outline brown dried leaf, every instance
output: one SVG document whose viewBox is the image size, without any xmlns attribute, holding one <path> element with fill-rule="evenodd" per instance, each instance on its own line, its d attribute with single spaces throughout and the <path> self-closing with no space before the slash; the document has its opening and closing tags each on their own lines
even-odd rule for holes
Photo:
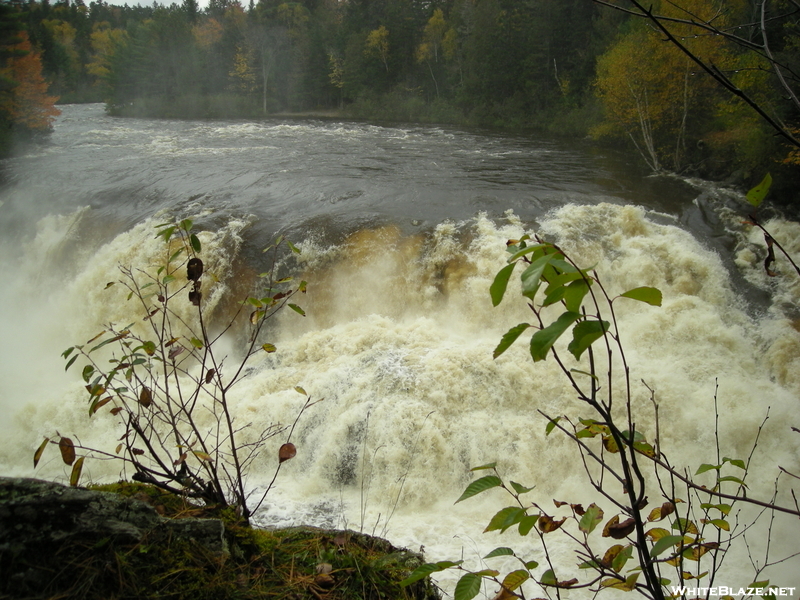
<svg viewBox="0 0 800 600">
<path fill-rule="evenodd" d="M 611 453 L 619 453 L 619 448 L 616 442 L 612 436 L 603 436 L 603 444 L 606 450 Z"/>
<path fill-rule="evenodd" d="M 510 600 L 519 598 L 518 595 L 510 591 L 505 588 L 501 588 L 500 592 L 491 599 L 494 600 Z"/>
<path fill-rule="evenodd" d="M 74 462 L 76 457 L 74 445 L 71 439 L 66 437 L 61 437 L 59 444 L 59 448 L 61 453 L 62 459 L 64 463 L 71 466 Z"/>
<path fill-rule="evenodd" d="M 602 537 L 611 537 L 614 539 L 623 539 L 635 529 L 635 521 L 630 518 L 620 524 L 619 520 L 619 516 L 615 514 L 606 524 L 603 530 Z"/>
<path fill-rule="evenodd" d="M 112 400 L 112 396 L 107 397 L 102 399 L 93 404 L 91 407 L 90 413 L 93 414 L 97 412 L 100 408 L 107 404 Z"/>
<path fill-rule="evenodd" d="M 45 437 L 43 441 L 39 447 L 36 451 L 34 455 L 34 469 L 38 465 L 44 450 L 49 442 L 51 442 L 49 438 Z"/>
<path fill-rule="evenodd" d="M 285 443 L 280 447 L 279 452 L 279 463 L 282 463 L 296 456 L 296 447 L 291 443 Z"/>
<path fill-rule="evenodd" d="M 314 579 L 314 584 L 319 587 L 325 589 L 329 589 L 333 588 L 335 584 L 335 580 L 332 575 L 323 573 L 319 573 Z"/>
<path fill-rule="evenodd" d="M 143 386 L 140 392 L 138 402 L 144 407 L 149 407 L 152 403 L 152 393 L 150 389 Z"/>
<path fill-rule="evenodd" d="M 672 502 L 666 501 L 668 502 L 663 503 L 661 507 L 654 508 L 650 513 L 648 517 L 648 521 L 651 522 L 658 521 L 662 519 L 675 512 L 675 506 Z"/>
<path fill-rule="evenodd" d="M 131 451 L 133 455 L 137 456 L 144 455 L 145 453 L 145 451 L 141 449 L 137 448 L 132 448 Z"/>
<path fill-rule="evenodd" d="M 111 409 L 110 412 L 112 415 L 116 415 L 123 410 L 123 407 L 115 407 Z"/>
<path fill-rule="evenodd" d="M 205 383 L 207 384 L 211 383 L 216 372 L 215 369 L 209 369 L 206 374 L 205 379 Z"/>
<path fill-rule="evenodd" d="M 73 467 L 70 477 L 70 486 L 75 487 L 77 486 L 79 481 L 82 470 L 83 463 L 84 461 L 84 457 L 78 458 Z"/>
<path fill-rule="evenodd" d="M 555 531 L 560 528 L 567 518 L 565 517 L 558 521 L 554 520 L 551 516 L 543 515 L 539 519 L 537 523 L 540 530 L 544 533 L 549 533 Z"/>
<path fill-rule="evenodd" d="M 203 273 L 204 267 L 202 260 L 198 258 L 194 257 L 189 260 L 187 264 L 187 279 L 195 282 L 199 280 Z"/>
</svg>

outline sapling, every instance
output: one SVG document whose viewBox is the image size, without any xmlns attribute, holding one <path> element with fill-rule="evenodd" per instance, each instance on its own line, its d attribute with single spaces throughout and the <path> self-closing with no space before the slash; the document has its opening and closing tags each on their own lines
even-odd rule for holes
<svg viewBox="0 0 800 600">
<path fill-rule="evenodd" d="M 85 457 L 120 460 L 132 480 L 144 482 L 207 504 L 235 507 L 246 523 L 265 497 L 250 505 L 245 483 L 248 472 L 270 438 L 284 433 L 287 427 L 273 423 L 245 438 L 243 431 L 253 425 L 239 423 L 231 410 L 231 389 L 244 377 L 246 362 L 258 353 L 274 353 L 277 347 L 260 339 L 267 323 L 286 307 L 304 316 L 303 309 L 291 301 L 306 290 L 306 282 L 276 276 L 280 250 L 299 251 L 292 243 L 280 238 L 265 250 L 271 255 L 272 268 L 261 276 L 263 288 L 240 304 L 220 332 L 212 333 L 205 318 L 202 285 L 207 276 L 201 256 L 202 245 L 189 218 L 180 222 L 158 225 L 156 236 L 164 241 L 164 261 L 154 272 L 122 265 L 119 284 L 128 289 L 128 301 L 134 301 L 144 316 L 123 327 L 108 323 L 104 330 L 84 344 L 71 347 L 62 353 L 68 370 L 81 358 L 85 363 L 81 372 L 88 396 L 88 412 L 91 417 L 103 409 L 115 417 L 113 434 L 118 441 L 114 450 L 86 447 L 60 434 L 44 440 L 34 455 L 35 467 L 49 443 L 58 445 L 64 462 L 72 467 L 70 485 L 78 485 Z M 248 333 L 242 357 L 230 364 L 219 348 L 220 339 L 243 321 Z M 277 470 L 297 452 L 289 438 L 279 449 Z M 297 419 L 313 403 L 300 386 L 294 389 L 307 397 Z"/>
</svg>

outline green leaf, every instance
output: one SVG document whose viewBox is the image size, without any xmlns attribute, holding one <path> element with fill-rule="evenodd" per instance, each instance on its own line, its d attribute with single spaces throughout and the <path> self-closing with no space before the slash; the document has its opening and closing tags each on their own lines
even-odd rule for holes
<svg viewBox="0 0 800 600">
<path fill-rule="evenodd" d="M 503 588 L 509 591 L 513 591 L 518 588 L 530 578 L 530 573 L 526 570 L 516 570 L 506 575 L 502 583 Z"/>
<path fill-rule="evenodd" d="M 521 275 L 522 285 L 522 295 L 533 300 L 541 284 L 541 277 L 549 263 L 555 256 L 551 254 L 540 257 L 532 262 Z"/>
<path fill-rule="evenodd" d="M 95 369 L 92 365 L 87 365 L 83 368 L 82 373 L 82 377 L 86 383 L 88 383 Z"/>
<path fill-rule="evenodd" d="M 702 464 L 701 465 L 696 472 L 695 475 L 697 475 L 701 474 L 710 470 L 718 470 L 722 467 L 720 465 Z"/>
<path fill-rule="evenodd" d="M 498 547 L 483 557 L 486 559 L 491 558 L 499 556 L 515 556 L 514 552 L 511 548 L 505 547 Z M 46 438 L 45 443 L 46 444 L 48 440 Z"/>
<path fill-rule="evenodd" d="M 726 520 L 722 519 L 712 519 L 708 520 L 704 520 L 703 523 L 709 523 L 720 529 L 726 531 L 730 531 L 730 525 Z"/>
<path fill-rule="evenodd" d="M 582 370 L 576 369 L 570 369 L 570 371 L 581 375 L 587 376 L 599 382 L 599 378 L 595 375 L 591 373 Z"/>
<path fill-rule="evenodd" d="M 171 282 L 175 281 L 175 277 L 171 275 L 166 275 L 162 280 L 162 285 L 166 285 Z"/>
<path fill-rule="evenodd" d="M 604 513 L 602 509 L 595 504 L 593 502 L 588 508 L 581 518 L 579 524 L 579 529 L 587 534 L 592 532 L 602 521 Z"/>
<path fill-rule="evenodd" d="M 723 463 L 728 462 L 732 465 L 738 467 L 743 470 L 747 469 L 746 465 L 744 461 L 740 459 L 733 459 L 728 457 L 724 457 L 723 459 Z"/>
<path fill-rule="evenodd" d="M 494 577 L 499 576 L 500 572 L 494 569 L 483 569 L 483 570 L 473 573 L 476 575 L 480 577 Z"/>
<path fill-rule="evenodd" d="M 202 349 L 204 346 L 202 341 L 195 337 L 191 337 L 190 342 L 194 347 L 198 349 Z"/>
<path fill-rule="evenodd" d="M 308 395 L 304 388 L 303 388 L 300 386 L 295 386 L 294 389 L 299 394 L 307 396 Z"/>
<path fill-rule="evenodd" d="M 62 353 L 62 357 L 66 360 L 75 349 L 75 347 L 74 346 L 69 348 Z"/>
<path fill-rule="evenodd" d="M 179 225 L 180 228 L 186 232 L 188 232 L 192 229 L 193 223 L 193 221 L 189 219 L 184 219 L 186 220 L 181 221 Z"/>
<path fill-rule="evenodd" d="M 669 548 L 674 546 L 683 540 L 683 536 L 679 535 L 669 535 L 661 538 L 652 546 L 650 553 L 651 557 L 655 558 Z"/>
<path fill-rule="evenodd" d="M 560 421 L 561 417 L 556 418 L 549 421 L 546 427 L 546 436 L 550 434 L 556 426 L 559 421 Z"/>
<path fill-rule="evenodd" d="M 405 587 L 428 576 L 432 573 L 441 571 L 454 566 L 460 565 L 462 561 L 455 562 L 444 561 L 436 563 L 427 563 L 416 568 L 408 578 L 400 582 L 400 587 Z"/>
<path fill-rule="evenodd" d="M 286 242 L 291 251 L 296 254 L 300 254 L 301 253 L 300 249 L 296 246 L 290 241 L 286 239 Z"/>
<path fill-rule="evenodd" d="M 522 248 L 514 253 L 508 260 L 509 264 L 510 263 L 517 260 L 523 256 L 531 253 L 539 251 L 550 246 L 549 244 L 534 244 L 536 245 L 522 247 Z"/>
<path fill-rule="evenodd" d="M 538 517 L 534 515 L 524 516 L 520 521 L 518 531 L 521 536 L 526 536 L 533 529 L 535 525 L 538 520 Z"/>
<path fill-rule="evenodd" d="M 302 308 L 301 308 L 295 304 L 289 303 L 288 306 L 293 310 L 302 316 L 306 316 L 306 315 Z"/>
<path fill-rule="evenodd" d="M 510 484 L 516 493 L 519 495 L 527 493 L 533 490 L 535 486 L 529 487 L 524 486 L 516 482 L 512 481 L 511 480 Z"/>
<path fill-rule="evenodd" d="M 724 476 L 726 477 L 722 477 L 717 481 L 722 482 L 729 481 L 734 482 L 741 485 L 745 487 L 748 487 L 744 482 L 743 480 L 734 476 Z"/>
<path fill-rule="evenodd" d="M 490 287 L 490 294 L 492 301 L 494 307 L 498 306 L 504 297 L 510 277 L 516 265 L 516 261 L 502 268 L 495 277 Z"/>
<path fill-rule="evenodd" d="M 262 345 L 262 349 L 266 352 L 268 353 L 272 353 L 276 351 L 276 347 L 272 344 L 266 343 Z"/>
<path fill-rule="evenodd" d="M 553 569 L 550 569 L 543 573 L 540 579 L 540 583 L 544 585 L 554 585 L 558 584 L 558 580 L 556 577 Z"/>
<path fill-rule="evenodd" d="M 655 306 L 661 306 L 662 302 L 662 292 L 656 288 L 650 287 L 637 287 L 622 294 L 619 296 L 640 301 Z"/>
<path fill-rule="evenodd" d="M 169 257 L 168 262 L 171 262 L 170 263 L 180 256 L 184 251 L 184 247 L 181 247 Z"/>
<path fill-rule="evenodd" d="M 522 333 L 531 326 L 527 323 L 521 323 L 514 327 L 504 334 L 500 342 L 493 352 L 493 358 L 497 358 L 509 348 L 518 338 Z"/>
<path fill-rule="evenodd" d="M 499 487 L 502 483 L 501 479 L 493 475 L 485 476 L 470 483 L 456 502 L 457 503 L 490 489 L 495 487 Z"/>
<path fill-rule="evenodd" d="M 772 177 L 768 172 L 762 181 L 756 186 L 750 190 L 748 192 L 746 196 L 749 203 L 756 208 L 758 208 L 765 198 L 769 191 L 772 183 Z"/>
<path fill-rule="evenodd" d="M 536 332 L 532 337 L 530 345 L 531 356 L 535 362 L 545 360 L 550 349 L 557 340 L 581 315 L 575 312 L 564 312 L 557 320 L 546 327 Z"/>
<path fill-rule="evenodd" d="M 156 237 L 162 237 L 166 243 L 171 237 L 176 229 L 175 225 L 165 228 L 158 233 Z"/>
<path fill-rule="evenodd" d="M 603 336 L 610 329 L 610 323 L 606 321 L 590 320 L 579 322 L 573 329 L 573 339 L 568 346 L 568 351 L 573 354 L 578 361 L 583 352 L 589 348 L 595 341 Z"/>
<path fill-rule="evenodd" d="M 481 470 L 494 469 L 498 463 L 494 462 L 490 462 L 492 463 L 486 463 L 486 464 L 471 468 L 470 472 Z"/>
<path fill-rule="evenodd" d="M 507 507 L 497 512 L 485 529 L 484 533 L 491 531 L 499 530 L 503 532 L 510 527 L 520 522 L 521 519 L 526 516 L 525 509 L 518 507 Z"/>
<path fill-rule="evenodd" d="M 480 591 L 482 579 L 480 576 L 474 573 L 467 573 L 457 582 L 454 592 L 454 600 L 470 600 L 476 596 Z"/>
<path fill-rule="evenodd" d="M 532 570 L 538 567 L 539 563 L 536 561 L 529 561 L 525 562 L 525 567 L 530 570 Z"/>
<path fill-rule="evenodd" d="M 564 299 L 567 310 L 573 312 L 579 312 L 584 298 L 589 291 L 589 287 L 585 279 L 580 279 L 566 286 L 565 291 Z"/>
<path fill-rule="evenodd" d="M 619 573 L 622 569 L 627 561 L 632 557 L 633 545 L 628 545 L 618 554 L 614 558 L 612 562 L 612 568 L 615 572 Z"/>
<path fill-rule="evenodd" d="M 191 246 L 195 253 L 200 253 L 202 248 L 201 243 L 198 237 L 194 234 L 193 233 L 190 237 L 190 242 Z"/>
</svg>

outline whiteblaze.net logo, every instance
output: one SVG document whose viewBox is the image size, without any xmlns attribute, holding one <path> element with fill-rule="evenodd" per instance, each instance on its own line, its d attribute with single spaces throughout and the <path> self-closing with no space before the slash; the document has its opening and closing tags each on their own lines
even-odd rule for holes
<svg viewBox="0 0 800 600">
<path fill-rule="evenodd" d="M 721 598 L 752 597 L 763 597 L 768 598 L 787 597 L 791 597 L 795 595 L 796 587 L 779 587 L 775 586 L 763 587 L 742 587 L 738 588 L 725 586 L 709 587 L 698 587 L 672 586 L 671 589 L 673 596 L 682 597 L 717 597 Z"/>
</svg>

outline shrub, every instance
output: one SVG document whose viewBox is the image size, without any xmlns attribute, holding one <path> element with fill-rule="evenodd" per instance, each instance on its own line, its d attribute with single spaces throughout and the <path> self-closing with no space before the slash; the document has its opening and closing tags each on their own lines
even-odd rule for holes
<svg viewBox="0 0 800 600">
<path fill-rule="evenodd" d="M 272 268 L 261 276 L 263 287 L 257 295 L 246 299 L 220 332 L 212 333 L 204 318 L 202 285 L 204 272 L 200 240 L 192 231 L 192 220 L 158 225 L 156 235 L 164 241 L 164 261 L 154 272 L 122 266 L 119 284 L 128 288 L 128 300 L 135 300 L 144 318 L 121 327 L 111 323 L 85 344 L 68 348 L 63 354 L 67 370 L 81 358 L 85 363 L 80 371 L 86 387 L 89 416 L 108 410 L 116 419 L 112 438 L 119 441 L 111 451 L 85 447 L 62 435 L 44 439 L 33 457 L 35 467 L 49 443 L 58 445 L 63 462 L 72 467 L 70 485 L 78 485 L 85 457 L 116 459 L 133 472 L 130 478 L 210 504 L 235 507 L 246 521 L 264 500 L 267 492 L 253 503 L 245 490 L 245 477 L 269 438 L 285 433 L 287 426 L 270 425 L 244 443 L 242 433 L 249 425 L 236 422 L 229 401 L 230 391 L 243 376 L 248 359 L 259 353 L 276 351 L 275 345 L 260 342 L 265 324 L 286 307 L 304 316 L 304 311 L 291 300 L 307 288 L 303 280 L 295 285 L 291 277 L 277 279 L 276 268 L 280 250 L 299 251 L 289 242 L 280 238 L 264 251 L 272 253 Z M 249 330 L 243 358 L 229 366 L 217 346 L 222 337 L 245 318 Z M 278 466 L 295 455 L 296 448 L 288 441 L 280 448 Z M 309 397 L 297 417 L 313 403 Z"/>
</svg>

